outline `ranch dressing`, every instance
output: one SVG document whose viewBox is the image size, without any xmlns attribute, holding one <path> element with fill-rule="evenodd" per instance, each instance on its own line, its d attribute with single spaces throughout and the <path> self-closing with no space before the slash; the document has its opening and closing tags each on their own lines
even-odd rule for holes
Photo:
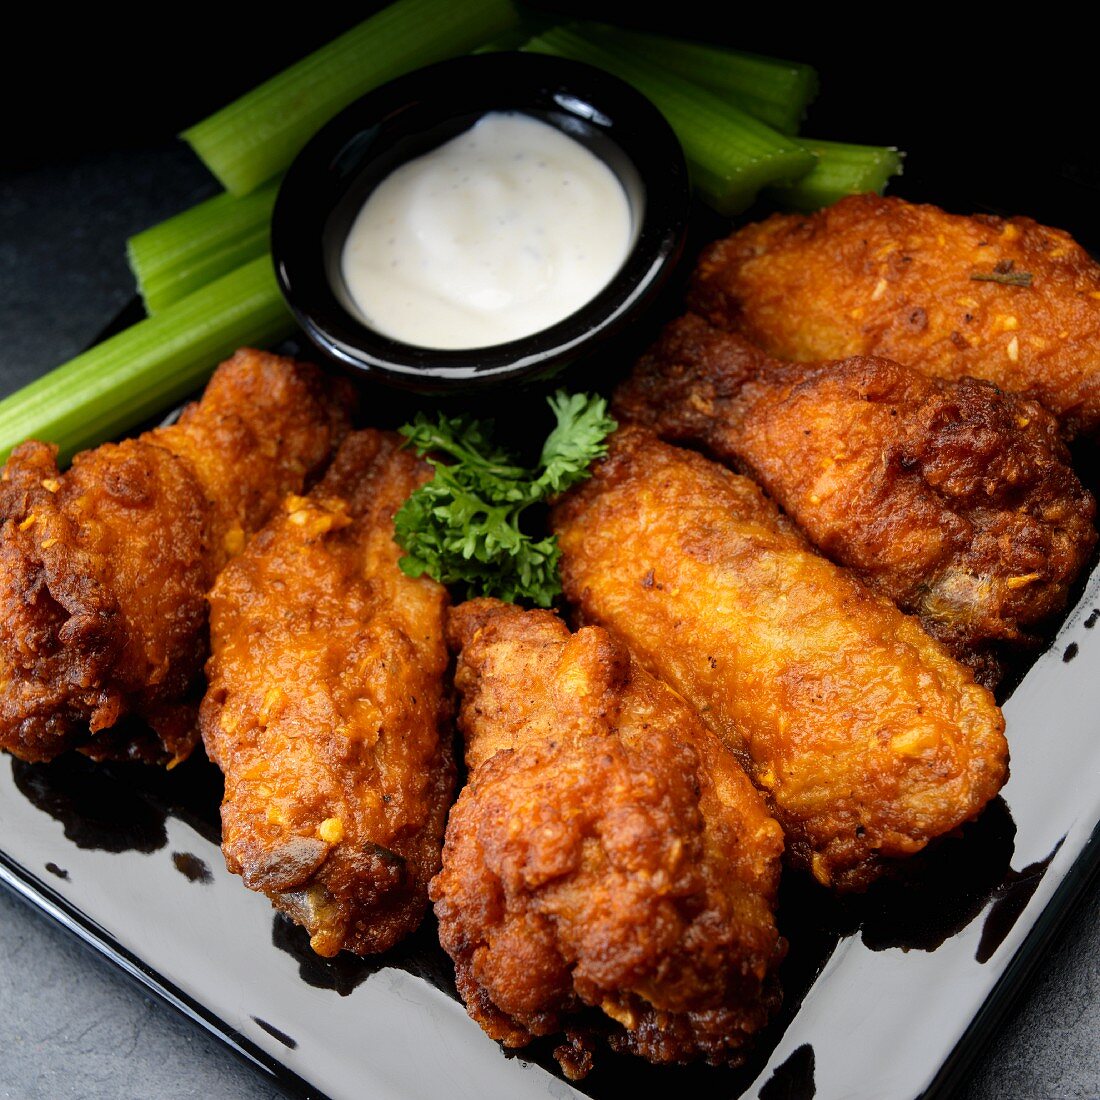
<svg viewBox="0 0 1100 1100">
<path fill-rule="evenodd" d="M 429 153 L 397 168 L 370 193 L 352 226 L 341 254 L 342 277 L 361 318 L 379 333 L 409 344 L 435 349 L 463 349 L 499 344 L 543 330 L 580 309 L 606 286 L 624 262 L 631 244 L 631 210 L 621 182 L 602 160 L 552 125 L 519 113 L 490 112 L 473 127 Z"/>
</svg>

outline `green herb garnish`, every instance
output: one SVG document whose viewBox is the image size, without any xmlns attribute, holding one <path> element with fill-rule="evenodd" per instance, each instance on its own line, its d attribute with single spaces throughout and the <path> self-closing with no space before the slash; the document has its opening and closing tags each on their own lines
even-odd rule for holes
<svg viewBox="0 0 1100 1100">
<path fill-rule="evenodd" d="M 971 281 L 987 281 L 1007 285 L 1030 287 L 1033 279 L 1032 273 L 1014 270 L 1014 260 L 1004 260 L 997 263 L 992 272 L 983 272 L 973 273 L 969 276 Z"/>
<path fill-rule="evenodd" d="M 435 421 L 423 414 L 399 430 L 411 446 L 435 468 L 435 477 L 412 494 L 395 516 L 395 538 L 406 553 L 399 563 L 404 573 L 415 578 L 425 574 L 445 584 L 459 586 L 463 596 L 492 595 L 509 602 L 524 600 L 548 608 L 562 590 L 558 568 L 560 552 L 554 535 L 536 538 L 520 529 L 523 511 L 587 478 L 590 462 L 606 454 L 606 438 L 616 427 L 601 396 L 558 392 L 548 400 L 558 423 L 544 443 L 537 466 L 532 470 L 516 464 L 512 456 L 491 441 L 492 422 L 441 415 Z"/>
</svg>

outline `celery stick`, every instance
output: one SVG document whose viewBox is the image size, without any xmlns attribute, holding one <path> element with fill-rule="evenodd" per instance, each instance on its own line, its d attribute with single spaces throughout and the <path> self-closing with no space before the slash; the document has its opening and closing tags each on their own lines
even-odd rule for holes
<svg viewBox="0 0 1100 1100">
<path fill-rule="evenodd" d="M 466 52 L 515 26 L 519 17 L 510 0 L 399 0 L 219 111 L 181 134 L 231 194 L 245 195 L 284 170 L 308 139 L 340 109 L 376 86 L 417 67 Z"/>
<path fill-rule="evenodd" d="M 519 17 L 516 24 L 503 33 L 484 42 L 471 52 L 478 55 L 486 53 L 519 50 L 532 38 L 545 32 L 557 25 L 560 21 L 547 14 L 521 7 L 518 11 Z"/>
<path fill-rule="evenodd" d="M 5 460 L 13 447 L 29 437 L 59 444 L 61 461 L 67 461 L 74 453 L 118 435 L 178 402 L 205 381 L 219 361 L 244 344 L 268 344 L 289 335 L 294 326 L 277 286 L 270 256 L 266 255 L 213 282 L 155 316 L 142 321 L 43 376 L 0 402 L 0 461 Z"/>
<path fill-rule="evenodd" d="M 156 313 L 212 281 L 265 253 L 269 247 L 270 218 L 279 183 L 273 182 L 250 195 L 239 198 L 223 193 L 130 238 L 127 244 L 128 259 L 148 312 Z"/>
<path fill-rule="evenodd" d="M 877 147 L 801 138 L 801 142 L 818 157 L 817 165 L 807 174 L 796 181 L 772 185 L 766 193 L 781 205 L 796 211 L 810 211 L 829 205 L 848 195 L 870 192 L 882 194 L 890 178 L 901 173 L 904 154 L 893 147 Z"/>
<path fill-rule="evenodd" d="M 521 25 L 485 42 L 471 52 L 476 55 L 517 50 L 524 46 L 535 33 Z"/>
<path fill-rule="evenodd" d="M 810 151 L 712 93 L 646 59 L 606 48 L 571 27 L 552 30 L 528 42 L 526 49 L 570 58 L 603 68 L 635 86 L 660 109 L 679 137 L 696 186 L 707 202 L 724 214 L 739 213 L 750 205 L 761 188 L 769 183 L 796 179 L 812 169 L 816 160 Z"/>
<path fill-rule="evenodd" d="M 609 49 L 618 49 L 662 66 L 705 87 L 783 133 L 796 134 L 808 105 L 817 94 L 819 83 L 816 71 L 808 65 L 700 43 L 596 24 L 581 24 L 585 36 Z"/>
</svg>

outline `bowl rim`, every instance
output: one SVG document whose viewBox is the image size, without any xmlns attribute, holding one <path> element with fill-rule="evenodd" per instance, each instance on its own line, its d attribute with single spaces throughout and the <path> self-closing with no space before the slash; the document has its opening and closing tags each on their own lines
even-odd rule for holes
<svg viewBox="0 0 1100 1100">
<path fill-rule="evenodd" d="M 594 66 L 544 54 L 503 51 L 451 59 L 410 72 L 369 92 L 338 113 L 299 152 L 280 184 L 271 222 L 272 253 L 278 286 L 298 324 L 319 350 L 347 370 L 411 389 L 441 393 L 550 374 L 622 330 L 636 311 L 650 302 L 664 285 L 682 251 L 690 212 L 690 186 L 684 154 L 670 124 L 648 99 L 623 80 Z M 372 162 L 402 140 L 423 132 L 426 118 L 441 124 L 471 116 L 471 121 L 493 110 L 529 113 L 567 133 L 564 119 L 613 144 L 634 167 L 644 192 L 641 217 L 629 252 L 612 280 L 580 309 L 545 329 L 505 343 L 465 349 L 426 348 L 385 337 L 344 306 L 331 284 L 325 239 L 330 218 Z"/>
</svg>

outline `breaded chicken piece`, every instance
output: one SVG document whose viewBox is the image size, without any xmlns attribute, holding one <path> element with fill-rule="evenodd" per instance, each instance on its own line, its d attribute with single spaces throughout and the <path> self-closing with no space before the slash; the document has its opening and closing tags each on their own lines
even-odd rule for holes
<svg viewBox="0 0 1100 1100">
<path fill-rule="evenodd" d="M 910 855 L 978 814 L 1008 777 L 1003 717 L 987 690 L 911 617 L 815 552 L 754 483 L 696 454 L 659 442 L 644 428 L 625 428 L 614 435 L 609 457 L 555 508 L 552 519 L 562 550 L 563 588 L 587 622 L 602 624 L 622 637 L 642 663 L 698 709 L 703 719 L 744 762 L 784 828 L 789 856 L 823 883 L 844 889 L 864 887 L 881 872 L 885 860 Z"/>
<path fill-rule="evenodd" d="M 76 455 L 67 473 L 57 470 L 55 446 L 30 441 L 13 450 L 0 480 L 0 746 L 27 761 L 47 760 L 72 747 L 93 756 L 177 763 L 188 755 L 198 739 L 195 702 L 189 701 L 208 651 L 205 596 L 220 569 L 291 491 L 297 492 L 329 459 L 348 427 L 351 390 L 310 365 L 246 348 L 218 368 L 200 401 L 187 407 L 176 424 Z M 153 727 L 137 732 L 111 729 L 126 715 L 135 715 Z"/>
<path fill-rule="evenodd" d="M 973 376 L 1035 399 L 1059 417 L 1067 437 L 1100 429 L 1100 267 L 1068 234 L 1024 218 L 951 215 L 933 206 L 867 194 L 847 198 L 812 215 L 778 215 L 741 229 L 703 253 L 689 304 L 714 324 L 738 330 L 772 356 L 809 362 L 863 355 L 885 356 L 939 378 Z"/>
<path fill-rule="evenodd" d="M 1033 642 L 1032 629 L 1064 608 L 1070 587 L 1096 545 L 1095 503 L 1073 471 L 1055 418 L 1039 405 L 978 380 L 941 381 L 884 359 L 858 357 L 824 364 L 791 364 L 772 359 L 739 336 L 722 332 L 691 313 L 673 322 L 616 392 L 614 410 L 618 419 L 650 426 L 666 441 L 696 443 L 714 457 L 754 477 L 824 554 L 855 571 L 867 584 L 922 620 L 924 626 L 991 687 L 999 677 L 1003 644 Z"/>
<path fill-rule="evenodd" d="M 732 1062 L 779 1002 L 775 971 L 786 950 L 773 919 L 783 843 L 780 829 L 742 769 L 683 701 L 639 667 L 623 644 L 595 626 L 573 634 L 549 611 L 527 611 L 487 598 L 461 604 L 449 617 L 449 641 L 459 654 L 456 678 L 470 779 L 450 816 L 441 872 L 431 886 L 442 944 L 455 961 L 459 990 L 471 1015 L 490 1036 L 513 1048 L 564 1030 L 571 1040 L 555 1053 L 569 1077 L 581 1077 L 590 1066 L 593 1030 L 606 1034 L 614 1048 L 661 1063 L 703 1058 L 713 1063 Z"/>
<path fill-rule="evenodd" d="M 399 570 L 391 517 L 431 471 L 390 433 L 364 431 L 348 437 L 321 483 L 306 497 L 288 496 L 283 509 L 220 575 L 210 597 L 212 655 L 207 666 L 209 688 L 200 713 L 206 751 L 225 775 L 221 841 L 228 868 L 310 932 L 312 949 L 327 957 L 344 948 L 362 955 L 387 950 L 417 926 L 427 906 L 427 884 L 437 869 L 454 778 L 444 625 L 447 591 L 429 578 L 411 579 Z"/>
</svg>

